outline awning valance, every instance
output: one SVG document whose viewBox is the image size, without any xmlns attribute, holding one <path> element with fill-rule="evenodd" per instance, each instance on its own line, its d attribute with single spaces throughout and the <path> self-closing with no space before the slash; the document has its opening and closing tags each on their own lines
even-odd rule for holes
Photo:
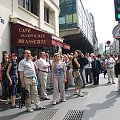
<svg viewBox="0 0 120 120">
<path fill-rule="evenodd" d="M 18 23 L 14 23 L 16 24 L 12 24 L 11 33 L 11 42 L 12 46 L 28 47 L 43 47 L 56 46 L 63 47 L 65 49 L 70 49 L 70 46 L 61 42 L 57 40 L 54 40 L 52 36 L 53 36 L 52 34 L 41 31 L 37 29 L 38 30 L 22 25 Z"/>
</svg>

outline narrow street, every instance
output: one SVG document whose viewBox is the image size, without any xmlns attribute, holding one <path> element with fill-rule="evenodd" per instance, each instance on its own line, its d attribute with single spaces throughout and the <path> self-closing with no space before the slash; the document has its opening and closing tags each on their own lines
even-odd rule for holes
<svg viewBox="0 0 120 120">
<path fill-rule="evenodd" d="M 66 102 L 63 102 L 56 105 L 52 105 L 52 94 L 51 92 L 49 96 L 51 99 L 51 100 L 44 101 L 40 102 L 48 108 L 45 110 L 36 110 L 32 113 L 29 113 L 25 112 L 25 107 L 21 109 L 18 108 L 12 109 L 9 108 L 9 105 L 5 105 L 4 103 L 0 103 L 0 120 L 44 120 L 118 120 L 120 119 L 120 115 L 118 111 L 119 111 L 120 107 L 119 102 L 120 104 L 120 95 L 117 91 L 117 84 L 107 84 L 107 75 L 105 79 L 104 79 L 102 73 L 100 76 L 100 84 L 99 86 L 95 86 L 91 85 L 86 86 L 86 88 L 82 89 L 82 91 L 84 95 L 84 97 L 78 97 L 75 95 L 74 94 L 74 87 L 69 88 L 68 92 L 67 90 L 66 93 Z M 115 77 L 115 82 L 117 82 L 117 80 Z"/>
</svg>

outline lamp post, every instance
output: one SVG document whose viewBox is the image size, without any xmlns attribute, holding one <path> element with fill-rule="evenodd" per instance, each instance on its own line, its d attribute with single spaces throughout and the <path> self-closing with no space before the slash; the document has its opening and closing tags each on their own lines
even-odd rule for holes
<svg viewBox="0 0 120 120">
<path fill-rule="evenodd" d="M 105 44 L 105 57 L 106 55 L 106 42 Z"/>
</svg>

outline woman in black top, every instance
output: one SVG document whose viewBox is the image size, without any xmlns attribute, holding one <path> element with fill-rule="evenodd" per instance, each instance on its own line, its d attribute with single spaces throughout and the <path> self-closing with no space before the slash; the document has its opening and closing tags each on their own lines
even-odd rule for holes
<svg viewBox="0 0 120 120">
<path fill-rule="evenodd" d="M 120 92 L 120 53 L 118 56 L 118 60 L 116 61 L 115 70 L 115 74 L 117 78 L 118 76 L 118 85 L 117 83 L 118 87 L 118 92 Z"/>
<path fill-rule="evenodd" d="M 10 89 L 10 93 L 12 105 L 11 107 L 14 108 L 16 107 L 15 102 L 16 98 L 16 94 L 17 86 L 16 86 L 18 83 L 18 76 L 17 67 L 18 69 L 17 60 L 17 56 L 14 52 L 11 56 L 11 60 L 12 59 L 8 66 L 7 72 L 7 76 L 9 81 Z"/>
<path fill-rule="evenodd" d="M 81 93 L 82 83 L 81 77 L 79 71 L 80 65 L 77 60 L 78 54 L 76 50 L 73 54 L 72 64 L 73 68 L 73 75 L 75 83 L 75 94 L 77 94 L 79 96 L 83 97 L 83 94 Z M 77 74 L 79 75 L 76 75 Z"/>
<path fill-rule="evenodd" d="M 2 82 L 1 80 L 2 84 L 2 99 L 7 100 L 7 101 L 6 105 L 8 103 L 9 99 L 9 92 L 8 79 L 6 75 L 7 65 L 8 67 L 9 61 L 9 56 L 6 52 L 3 57 L 3 59 L 1 65 L 1 76 Z"/>
</svg>

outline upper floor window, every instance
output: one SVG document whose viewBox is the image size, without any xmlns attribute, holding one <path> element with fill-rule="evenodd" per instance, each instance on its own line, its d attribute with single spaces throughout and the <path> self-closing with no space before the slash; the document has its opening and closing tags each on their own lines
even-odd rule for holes
<svg viewBox="0 0 120 120">
<path fill-rule="evenodd" d="M 26 9 L 26 10 L 31 11 L 31 0 L 18 0 L 18 4 Z"/>
<path fill-rule="evenodd" d="M 18 0 L 18 4 L 27 10 L 36 15 L 39 16 L 39 0 Z"/>
<path fill-rule="evenodd" d="M 45 20 L 48 24 L 49 23 L 49 19 L 50 15 L 49 17 L 50 11 L 48 8 L 44 7 L 44 22 Z"/>
<path fill-rule="evenodd" d="M 55 11 L 51 8 L 45 3 L 44 10 L 44 21 L 48 23 L 53 26 L 55 26 Z"/>
</svg>

